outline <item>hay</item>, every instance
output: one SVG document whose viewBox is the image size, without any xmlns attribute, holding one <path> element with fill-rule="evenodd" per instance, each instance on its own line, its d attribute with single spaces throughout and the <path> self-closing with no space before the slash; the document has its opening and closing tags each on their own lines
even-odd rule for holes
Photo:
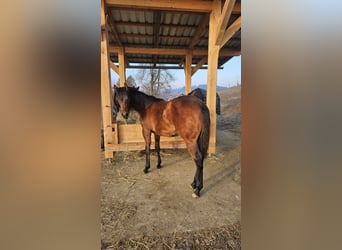
<svg viewBox="0 0 342 250">
<path fill-rule="evenodd" d="M 114 242 L 102 241 L 102 245 L 101 249 L 105 250 L 114 249 L 227 249 L 232 250 L 241 249 L 241 227 L 240 222 L 232 225 L 197 231 L 187 232 L 177 232 L 165 235 L 151 236 L 145 236 L 133 239 L 121 239 Z"/>
</svg>

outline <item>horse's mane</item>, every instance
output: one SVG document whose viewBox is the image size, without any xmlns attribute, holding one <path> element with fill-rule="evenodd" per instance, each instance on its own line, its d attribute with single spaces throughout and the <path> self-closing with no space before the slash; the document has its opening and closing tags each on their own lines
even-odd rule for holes
<svg viewBox="0 0 342 250">
<path fill-rule="evenodd" d="M 147 94 L 143 92 L 138 90 L 138 88 L 136 88 L 132 87 L 131 89 L 130 87 L 130 91 L 133 95 L 138 96 L 140 97 L 138 98 L 142 98 L 145 102 L 146 99 L 147 102 L 151 102 L 164 101 L 164 99 L 158 98 L 154 96 L 150 95 Z"/>
</svg>

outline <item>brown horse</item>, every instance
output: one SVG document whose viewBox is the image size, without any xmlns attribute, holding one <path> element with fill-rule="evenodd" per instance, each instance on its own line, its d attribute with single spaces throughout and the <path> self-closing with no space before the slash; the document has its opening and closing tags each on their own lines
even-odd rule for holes
<svg viewBox="0 0 342 250">
<path fill-rule="evenodd" d="M 168 101 L 151 96 L 139 91 L 138 88 L 130 87 L 114 87 L 113 102 L 120 110 L 123 117 L 127 119 L 131 108 L 139 113 L 143 136 L 145 141 L 146 163 L 144 171 L 147 174 L 150 167 L 150 156 L 151 132 L 155 134 L 155 148 L 157 152 L 158 160 L 157 168 L 161 168 L 160 147 L 160 136 L 171 136 L 180 135 L 184 140 L 187 148 L 196 165 L 196 172 L 193 181 L 191 185 L 194 191 L 193 197 L 199 197 L 201 189 L 203 188 L 203 162 L 208 150 L 210 127 L 210 117 L 208 108 L 204 103 L 194 96 L 181 96 Z"/>
</svg>

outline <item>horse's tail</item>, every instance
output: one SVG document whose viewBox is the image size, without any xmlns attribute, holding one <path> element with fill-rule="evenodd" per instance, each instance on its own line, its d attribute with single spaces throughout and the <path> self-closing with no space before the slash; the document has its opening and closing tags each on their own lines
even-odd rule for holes
<svg viewBox="0 0 342 250">
<path fill-rule="evenodd" d="M 209 144 L 210 128 L 210 114 L 208 109 L 206 105 L 203 102 L 203 105 L 201 105 L 202 117 L 202 128 L 197 141 L 199 150 L 200 150 L 202 156 L 202 160 L 206 157 L 208 149 Z"/>
</svg>

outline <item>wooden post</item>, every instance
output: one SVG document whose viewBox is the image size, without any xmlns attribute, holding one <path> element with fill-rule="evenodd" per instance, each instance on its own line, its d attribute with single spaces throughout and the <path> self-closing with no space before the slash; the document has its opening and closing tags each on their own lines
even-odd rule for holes
<svg viewBox="0 0 342 250">
<path fill-rule="evenodd" d="M 126 67 L 125 63 L 125 59 L 124 48 L 120 48 L 118 52 L 119 71 L 120 85 L 122 87 L 123 87 L 126 80 L 125 67 Z"/>
<path fill-rule="evenodd" d="M 188 51 L 185 58 L 185 84 L 186 82 L 185 90 L 185 94 L 189 94 L 187 93 L 191 92 L 191 86 L 192 68 L 192 55 L 191 51 Z"/>
<path fill-rule="evenodd" d="M 217 32 L 219 27 L 219 20 L 221 12 L 221 0 L 213 0 L 213 8 L 210 14 L 209 25 L 209 30 L 208 53 L 208 60 L 207 83 L 207 105 L 210 111 L 211 126 L 210 130 L 209 151 L 208 149 L 209 154 L 211 153 L 215 153 L 216 147 L 215 149 L 216 143 L 216 93 L 217 75 L 218 59 L 220 47 L 219 45 L 216 45 Z"/>
<path fill-rule="evenodd" d="M 106 22 L 105 11 L 105 7 L 104 0 L 101 0 L 101 98 L 102 114 L 103 126 L 104 140 L 105 154 L 105 158 L 113 158 L 113 151 L 108 151 L 108 144 L 112 142 L 112 114 L 111 95 L 110 72 L 109 67 L 108 44 L 108 32 Z"/>
</svg>

